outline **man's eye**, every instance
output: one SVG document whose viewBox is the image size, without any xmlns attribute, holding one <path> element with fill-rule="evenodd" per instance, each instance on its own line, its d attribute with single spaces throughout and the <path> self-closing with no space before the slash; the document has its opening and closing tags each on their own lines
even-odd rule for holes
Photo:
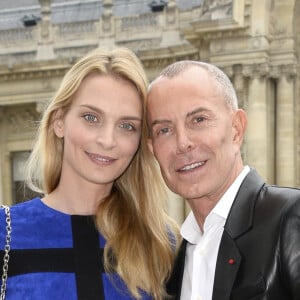
<svg viewBox="0 0 300 300">
<path fill-rule="evenodd" d="M 97 122 L 97 117 L 95 115 L 91 114 L 85 114 L 83 117 L 85 120 L 91 123 Z"/>
<path fill-rule="evenodd" d="M 164 135 L 170 132 L 170 129 L 168 128 L 162 128 L 157 131 L 157 135 Z"/>
<path fill-rule="evenodd" d="M 125 129 L 129 131 L 135 131 L 135 128 L 132 124 L 128 123 L 123 123 L 122 125 L 121 123 L 121 128 Z"/>
<path fill-rule="evenodd" d="M 200 116 L 198 117 L 196 117 L 195 120 L 196 123 L 200 123 L 204 121 L 206 119 L 204 117 Z"/>
</svg>

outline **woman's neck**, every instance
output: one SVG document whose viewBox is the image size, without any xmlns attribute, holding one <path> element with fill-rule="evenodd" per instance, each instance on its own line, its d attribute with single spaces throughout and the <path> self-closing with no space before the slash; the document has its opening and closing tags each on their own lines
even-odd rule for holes
<svg viewBox="0 0 300 300">
<path fill-rule="evenodd" d="M 98 206 L 102 199 L 106 197 L 110 194 L 111 188 L 106 187 L 92 186 L 88 188 L 81 186 L 66 186 L 60 183 L 56 189 L 44 197 L 42 200 L 46 205 L 54 209 L 67 214 L 74 215 L 95 215 Z"/>
</svg>

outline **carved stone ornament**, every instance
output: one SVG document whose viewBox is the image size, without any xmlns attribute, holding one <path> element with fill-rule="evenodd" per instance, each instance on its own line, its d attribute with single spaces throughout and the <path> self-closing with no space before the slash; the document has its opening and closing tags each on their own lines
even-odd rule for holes
<svg viewBox="0 0 300 300">
<path fill-rule="evenodd" d="M 233 0 L 204 0 L 202 6 L 202 14 L 199 19 L 211 20 L 222 19 L 232 16 Z"/>
<path fill-rule="evenodd" d="M 10 109 L 7 109 L 5 113 L 6 127 L 8 135 L 12 135 L 25 132 L 27 131 L 29 132 L 36 129 L 35 125 L 38 119 L 39 119 L 39 115 L 35 107 L 26 106 L 26 107 L 16 109 L 15 107 Z"/>
</svg>

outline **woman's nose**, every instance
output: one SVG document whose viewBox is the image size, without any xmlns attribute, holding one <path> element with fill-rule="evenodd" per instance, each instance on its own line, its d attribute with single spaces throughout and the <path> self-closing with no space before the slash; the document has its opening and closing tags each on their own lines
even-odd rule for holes
<svg viewBox="0 0 300 300">
<path fill-rule="evenodd" d="M 99 131 L 97 134 L 97 143 L 103 145 L 101 146 L 105 149 L 110 149 L 116 146 L 117 141 L 116 138 L 116 131 L 114 127 L 112 126 L 103 126 Z"/>
</svg>

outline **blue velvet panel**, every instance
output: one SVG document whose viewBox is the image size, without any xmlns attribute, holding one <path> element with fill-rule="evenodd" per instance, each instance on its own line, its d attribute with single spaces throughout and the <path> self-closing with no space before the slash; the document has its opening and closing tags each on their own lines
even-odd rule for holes
<svg viewBox="0 0 300 300">
<path fill-rule="evenodd" d="M 72 256 L 73 254 L 72 216 L 57 211 L 46 206 L 38 197 L 29 201 L 11 207 L 12 238 L 11 241 L 11 251 L 18 252 L 19 258 L 23 259 L 22 253 L 36 249 L 55 249 L 69 249 Z M 57 271 L 55 267 L 49 266 L 50 272 L 34 271 L 23 274 L 9 276 L 7 282 L 6 300 L 68 300 L 78 300 L 76 280 L 80 280 L 80 275 L 75 276 L 75 272 L 70 271 L 70 265 L 68 271 L 61 270 Z M 113 300 L 126 300 L 133 299 L 129 294 L 123 281 L 115 274 L 108 275 L 99 271 L 99 280 L 102 292 L 102 295 L 94 295 L 86 299 L 81 298 L 80 300 L 108 299 Z M 0 249 L 1 253 L 0 268 L 0 274 L 2 269 L 2 263 L 3 251 L 5 243 L 6 229 L 5 214 L 3 208 L 0 211 Z M 105 243 L 105 239 L 99 234 L 99 249 L 104 247 Z M 40 252 L 38 251 L 30 258 L 36 261 L 35 256 Z M 17 269 L 22 267 L 22 262 L 13 268 Z M 145 294 L 143 300 L 152 299 Z M 77 256 L 74 261 L 82 258 Z M 11 265 L 14 262 L 10 261 L 8 265 Z M 90 230 L 95 230 L 92 225 Z M 76 265 L 73 270 L 77 270 Z M 103 266 L 98 268 L 103 270 Z M 33 264 L 29 264 L 30 268 Z"/>
</svg>

